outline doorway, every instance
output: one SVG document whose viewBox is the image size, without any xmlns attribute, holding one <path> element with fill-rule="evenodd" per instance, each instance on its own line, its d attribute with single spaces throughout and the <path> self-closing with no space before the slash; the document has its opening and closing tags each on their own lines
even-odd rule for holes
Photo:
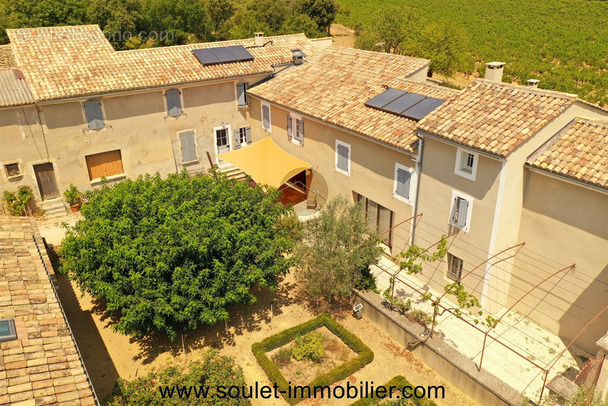
<svg viewBox="0 0 608 406">
<path fill-rule="evenodd" d="M 223 153 L 230 152 L 231 150 L 231 145 L 230 138 L 231 130 L 230 126 L 221 126 L 214 128 L 215 139 L 216 151 L 216 156 Z M 222 162 L 222 159 L 216 158 L 218 163 Z"/>
<path fill-rule="evenodd" d="M 43 201 L 60 197 L 59 190 L 56 181 L 53 165 L 52 163 L 46 163 L 33 166 L 38 187 L 40 192 L 41 198 Z"/>
</svg>

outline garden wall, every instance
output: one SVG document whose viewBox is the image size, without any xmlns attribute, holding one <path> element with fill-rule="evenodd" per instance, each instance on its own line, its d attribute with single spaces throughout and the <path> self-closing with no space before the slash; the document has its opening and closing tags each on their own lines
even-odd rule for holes
<svg viewBox="0 0 608 406">
<path fill-rule="evenodd" d="M 410 351 L 426 364 L 475 401 L 485 406 L 517 406 L 521 405 L 524 399 L 522 395 L 502 381 L 484 370 L 479 372 L 473 361 L 461 354 L 438 337 L 430 338 L 423 344 L 415 345 L 425 329 L 421 326 L 411 322 L 404 316 L 388 309 L 382 304 L 383 300 L 379 295 L 372 292 L 357 292 L 353 292 L 351 300 L 352 304 L 363 303 L 363 315 L 381 327 L 401 344 L 407 347 L 414 344 Z M 419 386 L 426 383 L 418 382 Z"/>
</svg>

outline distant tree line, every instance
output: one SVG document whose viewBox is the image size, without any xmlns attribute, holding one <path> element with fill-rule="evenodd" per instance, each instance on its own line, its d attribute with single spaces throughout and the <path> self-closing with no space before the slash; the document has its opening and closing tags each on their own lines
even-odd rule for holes
<svg viewBox="0 0 608 406">
<path fill-rule="evenodd" d="M 285 1 L 265 0 L 46 0 L 0 0 L 0 43 L 8 43 L 8 38 L 4 29 L 11 28 L 90 24 L 98 24 L 116 49 L 130 49 L 252 37 L 254 32 L 263 31 L 267 36 L 302 32 L 312 38 L 326 36 L 339 8 L 335 0 L 289 0 Z"/>
</svg>

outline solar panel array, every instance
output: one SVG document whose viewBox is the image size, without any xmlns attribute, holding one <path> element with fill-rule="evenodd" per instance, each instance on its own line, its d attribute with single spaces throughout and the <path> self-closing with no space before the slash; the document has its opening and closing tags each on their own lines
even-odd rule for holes
<svg viewBox="0 0 608 406">
<path fill-rule="evenodd" d="M 442 104 L 444 103 L 444 100 L 404 91 L 392 88 L 388 88 L 386 91 L 367 101 L 365 105 L 376 109 L 394 114 L 414 120 L 419 121 Z"/>
<path fill-rule="evenodd" d="M 197 49 L 192 51 L 194 55 L 203 66 L 226 63 L 249 61 L 255 60 L 254 58 L 248 50 L 242 45 L 231 46 Z"/>
</svg>

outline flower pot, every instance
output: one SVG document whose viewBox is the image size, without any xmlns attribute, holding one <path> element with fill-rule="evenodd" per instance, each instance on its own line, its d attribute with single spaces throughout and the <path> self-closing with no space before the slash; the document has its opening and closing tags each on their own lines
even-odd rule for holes
<svg viewBox="0 0 608 406">
<path fill-rule="evenodd" d="M 78 212 L 80 210 L 81 204 L 77 204 L 75 205 L 71 205 L 70 208 L 72 212 Z"/>
</svg>

